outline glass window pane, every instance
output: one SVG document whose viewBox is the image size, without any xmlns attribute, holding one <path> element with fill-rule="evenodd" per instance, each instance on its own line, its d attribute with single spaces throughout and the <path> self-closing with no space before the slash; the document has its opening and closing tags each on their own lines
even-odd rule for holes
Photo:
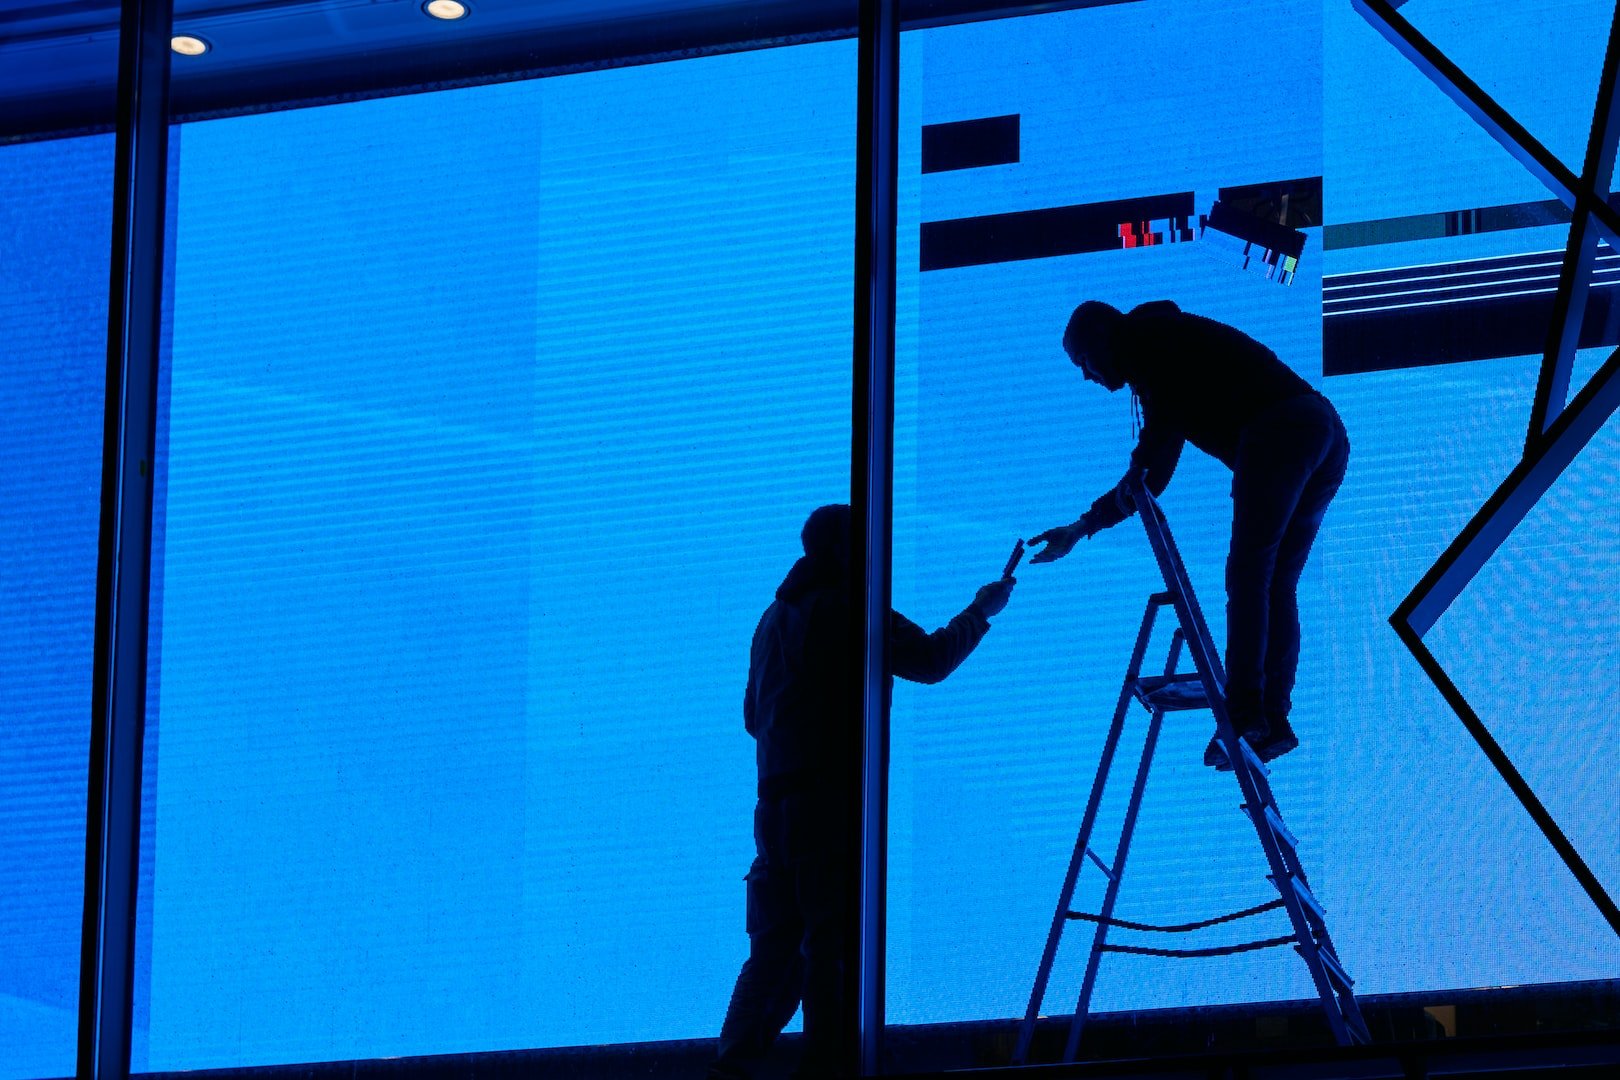
<svg viewBox="0 0 1620 1080">
<path fill-rule="evenodd" d="M 755 754 L 740 715 L 752 630 L 796 553 L 806 512 L 848 495 L 855 42 L 845 39 L 183 124 L 178 135 L 173 357 L 166 386 L 147 783 L 155 801 L 134 1056 L 139 1071 L 709 1037 L 717 1031 L 746 946 L 742 878 L 750 859 Z"/>
<path fill-rule="evenodd" d="M 897 608 L 926 623 L 943 621 L 999 570 L 1014 539 L 1073 521 L 1122 477 L 1138 432 L 1129 397 L 1086 383 L 1059 343 L 1075 305 L 1096 298 L 1124 310 L 1164 298 L 1254 337 L 1337 406 L 1354 449 L 1298 588 L 1304 644 L 1291 713 L 1301 746 L 1274 762 L 1271 782 L 1344 962 L 1382 1032 L 1434 1024 L 1400 994 L 1436 992 L 1465 1031 L 1489 1010 L 1462 989 L 1532 982 L 1549 995 L 1617 973 L 1611 939 L 1593 936 L 1598 916 L 1392 631 L 1388 615 L 1518 458 L 1568 224 L 1540 184 L 1344 4 L 1284 3 L 1256 25 L 1251 4 L 1121 4 L 909 32 L 904 45 L 900 353 L 897 375 L 894 590 Z M 893 709 L 888 960 L 892 1060 L 896 1070 L 1004 1063 L 1026 1005 L 1148 594 L 1165 586 L 1135 519 L 1086 540 L 1054 565 L 1022 565 L 1014 598 L 974 656 L 941 686 L 896 685 Z M 1104 953 L 1081 1057 L 1132 1056 L 1329 1038 L 1307 969 L 1290 948 L 1193 958 Z M 1277 898 L 1233 777 L 1204 766 L 1208 711 L 1167 713 L 1113 917 L 1162 927 L 1211 918 Z M 1161 501 L 1222 653 L 1233 474 L 1215 458 L 1188 446 Z M 1057 956 L 1032 1061 L 1055 1060 L 1080 991 L 1094 924 L 1072 920 Z M 1566 531 L 1515 550 L 1521 592 L 1568 569 L 1568 530 L 1607 519 L 1577 483 L 1558 505 Z M 1181 935 L 1112 929 L 1108 941 L 1133 948 L 1218 949 L 1291 933 L 1281 912 Z M 1091 846 L 1112 863 L 1148 715 L 1132 706 Z M 1492 604 L 1507 624 L 1468 633 L 1469 667 L 1488 683 L 1512 668 L 1528 606 Z M 1606 819 L 1588 793 L 1613 772 L 1596 758 L 1560 789 L 1590 836 Z M 1537 658 L 1592 639 L 1580 606 L 1558 613 Z M 1494 884 L 1528 866 L 1518 852 L 1537 844 L 1532 888 L 1557 899 L 1531 904 Z M 1106 878 L 1087 861 L 1070 911 L 1099 913 Z M 1166 610 L 1147 663 L 1164 663 Z M 1561 950 L 1556 943 L 1585 933 L 1592 949 Z M 1272 257 L 1298 242 L 1297 262 Z"/>
<path fill-rule="evenodd" d="M 0 1079 L 66 1076 L 75 1071 L 85 870 L 85 841 L 113 193 L 113 120 L 119 37 L 119 5 L 108 0 L 72 4 L 8 5 L 0 16 L 0 259 L 0 397 L 7 409 L 0 447 L 7 464 L 0 488 L 0 655 L 0 933 Z"/>
<path fill-rule="evenodd" d="M 67 1076 L 75 1070 L 86 816 L 109 266 L 113 138 L 110 134 L 0 145 L 0 298 L 0 321 L 8 345 L 0 369 L 0 400 L 7 402 L 3 446 L 8 466 L 0 477 L 0 597 L 0 702 L 0 777 L 0 957 L 0 1078 Z"/>
</svg>

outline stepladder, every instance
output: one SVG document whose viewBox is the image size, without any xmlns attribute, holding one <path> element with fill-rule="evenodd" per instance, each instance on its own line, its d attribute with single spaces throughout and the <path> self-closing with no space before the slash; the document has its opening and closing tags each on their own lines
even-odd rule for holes
<svg viewBox="0 0 1620 1080">
<path fill-rule="evenodd" d="M 1075 1012 L 1070 1020 L 1061 1061 L 1076 1061 L 1104 954 L 1130 954 L 1182 959 L 1208 958 L 1290 945 L 1307 968 L 1333 1038 L 1342 1046 L 1371 1041 L 1348 975 L 1330 936 L 1325 909 L 1314 894 L 1300 857 L 1298 840 L 1283 819 L 1269 780 L 1269 770 L 1246 739 L 1236 737 L 1224 702 L 1225 673 L 1163 511 L 1140 480 L 1130 489 L 1165 587 L 1148 598 L 1101 754 L 1014 1050 L 1013 1063 L 1026 1065 L 1063 934 L 1072 923 L 1087 923 L 1092 931 Z M 1241 809 L 1263 852 L 1275 898 L 1243 910 L 1172 925 L 1147 924 L 1113 917 L 1165 715 L 1184 711 L 1214 714 L 1217 742 L 1241 791 Z M 1149 712 L 1146 731 L 1112 860 L 1106 862 L 1094 847 L 1099 813 L 1131 709 L 1138 704 Z M 1116 942 L 1109 937 L 1115 928 L 1146 942 L 1148 935 L 1181 935 L 1279 910 L 1286 913 L 1288 932 L 1236 945 L 1180 948 Z M 1143 674 L 1158 614 L 1168 607 L 1176 620 L 1161 670 Z M 1073 905 L 1078 883 L 1088 864 L 1104 877 L 1103 900 L 1097 913 L 1075 911 Z M 1192 661 L 1192 671 L 1181 670 L 1184 657 Z"/>
</svg>

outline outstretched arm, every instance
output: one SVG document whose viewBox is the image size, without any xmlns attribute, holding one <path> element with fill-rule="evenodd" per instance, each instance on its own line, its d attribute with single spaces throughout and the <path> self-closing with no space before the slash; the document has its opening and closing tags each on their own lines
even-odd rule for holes
<svg viewBox="0 0 1620 1080">
<path fill-rule="evenodd" d="M 1174 472 L 1184 445 L 1184 437 L 1150 418 L 1131 454 L 1131 465 L 1119 483 L 1094 501 L 1091 507 L 1076 522 L 1047 530 L 1033 537 L 1030 544 L 1044 543 L 1046 548 L 1031 557 L 1031 563 L 1052 562 L 1067 555 L 1079 541 L 1125 520 L 1136 510 L 1129 499 L 1129 491 L 1135 478 L 1145 475 L 1149 489 L 1156 496 L 1162 493 Z"/>
<path fill-rule="evenodd" d="M 1014 578 L 1005 578 L 980 588 L 971 603 L 943 627 L 929 634 L 900 613 L 891 611 L 888 643 L 893 674 L 911 681 L 930 684 L 941 682 L 953 672 L 977 646 L 989 629 L 989 618 L 1003 611 L 1015 583 Z"/>
</svg>

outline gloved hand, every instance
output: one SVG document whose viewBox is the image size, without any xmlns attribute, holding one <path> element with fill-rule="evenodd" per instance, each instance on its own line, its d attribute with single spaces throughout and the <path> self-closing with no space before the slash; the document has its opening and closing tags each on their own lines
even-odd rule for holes
<svg viewBox="0 0 1620 1080">
<path fill-rule="evenodd" d="M 985 585 L 978 589 L 970 606 L 976 607 L 987 619 L 999 614 L 1006 606 L 1016 583 L 1016 578 L 1008 577 Z"/>
</svg>

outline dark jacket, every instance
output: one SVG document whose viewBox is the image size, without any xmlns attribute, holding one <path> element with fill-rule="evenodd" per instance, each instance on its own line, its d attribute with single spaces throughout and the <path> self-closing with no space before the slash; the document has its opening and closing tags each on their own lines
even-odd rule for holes
<svg viewBox="0 0 1620 1080">
<path fill-rule="evenodd" d="M 1274 405 L 1314 389 L 1264 345 L 1234 328 L 1214 320 L 1184 312 L 1172 301 L 1155 301 L 1138 306 L 1127 314 L 1114 345 L 1114 363 L 1140 400 L 1144 424 L 1131 458 L 1132 466 L 1146 469 L 1149 489 L 1156 495 L 1165 490 L 1187 441 L 1232 468 L 1243 427 Z M 1085 514 L 1092 531 L 1116 524 L 1126 516 L 1111 491 L 1099 498 Z"/>
<path fill-rule="evenodd" d="M 861 717 L 851 709 L 860 676 L 860 663 L 849 648 L 853 624 L 848 574 L 806 556 L 794 564 L 754 631 L 744 710 L 745 727 L 754 738 L 762 793 L 786 783 L 841 788 L 854 782 Z M 990 627 L 986 617 L 972 604 L 931 635 L 897 612 L 890 611 L 887 645 L 892 673 L 913 682 L 936 683 L 950 675 L 974 649 Z"/>
</svg>

